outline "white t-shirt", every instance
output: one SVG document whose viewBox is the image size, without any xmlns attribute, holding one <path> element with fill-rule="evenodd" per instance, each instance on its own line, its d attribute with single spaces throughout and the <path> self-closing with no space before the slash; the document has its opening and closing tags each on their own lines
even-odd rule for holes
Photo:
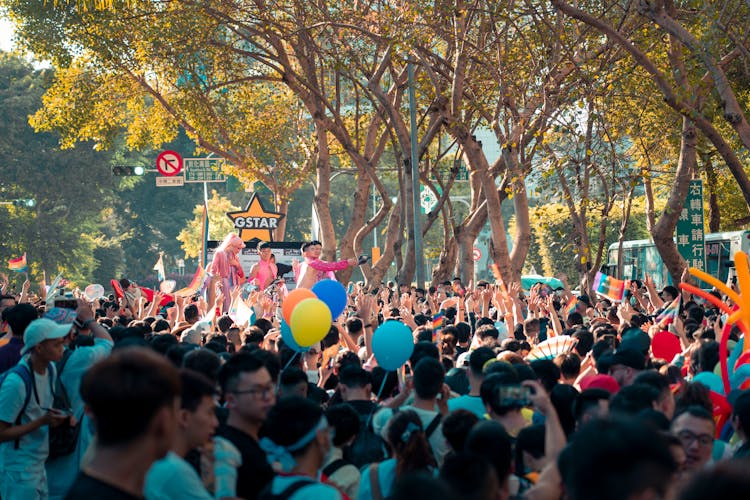
<svg viewBox="0 0 750 500">
<path fill-rule="evenodd" d="M 44 466 L 49 450 L 49 428 L 46 424 L 20 438 L 18 449 L 15 449 L 15 441 L 4 442 L 0 448 L 2 456 L 2 462 L 6 471 L 44 473 Z M 26 395 L 25 383 L 17 373 L 9 373 L 0 388 L 0 421 L 14 425 L 23 405 Z M 50 382 L 50 374 L 48 369 L 43 375 L 33 372 L 33 377 L 36 387 L 36 392 L 32 389 L 31 397 L 21 418 L 20 425 L 26 424 L 43 416 L 47 412 L 42 408 L 52 408 L 53 398 Z M 28 358 L 19 361 L 28 367 Z"/>
<path fill-rule="evenodd" d="M 194 468 L 181 457 L 170 451 L 164 458 L 153 463 L 146 476 L 144 487 L 144 495 L 147 500 L 210 500 L 214 498 L 208 493 Z"/>
</svg>

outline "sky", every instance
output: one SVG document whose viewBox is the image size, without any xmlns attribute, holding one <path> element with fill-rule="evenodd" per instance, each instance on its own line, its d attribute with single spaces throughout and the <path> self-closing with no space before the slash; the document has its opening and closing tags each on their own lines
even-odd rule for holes
<svg viewBox="0 0 750 500">
<path fill-rule="evenodd" d="M 12 50 L 13 46 L 12 40 L 13 32 L 13 28 L 12 23 L 8 19 L 4 17 L 0 17 L 0 50 L 4 51 L 8 51 Z"/>
</svg>

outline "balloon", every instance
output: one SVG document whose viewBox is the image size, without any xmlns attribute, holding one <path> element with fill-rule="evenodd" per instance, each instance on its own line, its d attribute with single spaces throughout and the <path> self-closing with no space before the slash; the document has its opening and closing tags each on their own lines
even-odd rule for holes
<svg viewBox="0 0 750 500">
<path fill-rule="evenodd" d="M 323 339 L 330 329 L 332 321 L 332 317 L 328 306 L 322 301 L 316 298 L 308 298 L 298 303 L 291 315 L 291 320 L 289 323 L 294 338 L 298 345 L 302 347 L 309 347 Z"/>
<path fill-rule="evenodd" d="M 676 354 L 680 354 L 682 350 L 679 338 L 667 331 L 660 331 L 655 334 L 651 342 L 651 349 L 654 357 L 663 359 L 668 362 L 672 361 Z"/>
<path fill-rule="evenodd" d="M 398 321 L 390 319 L 377 328 L 373 335 L 372 344 L 372 349 L 379 366 L 388 371 L 394 371 L 401 367 L 410 357 L 414 349 L 414 343 L 412 333 L 409 327 Z"/>
<path fill-rule="evenodd" d="M 734 373 L 731 379 L 731 387 L 734 389 L 741 389 L 746 381 L 750 378 L 750 365 L 746 364 L 738 367 Z"/>
<path fill-rule="evenodd" d="M 290 292 L 283 301 L 282 306 L 282 316 L 291 326 L 291 318 L 293 310 L 296 308 L 297 304 L 304 300 L 317 297 L 311 290 L 303 288 L 297 288 Z"/>
<path fill-rule="evenodd" d="M 347 302 L 347 294 L 346 290 L 342 284 L 334 280 L 328 279 L 317 282 L 312 288 L 312 292 L 329 307 L 333 318 L 338 318 L 346 308 Z"/>
<path fill-rule="evenodd" d="M 84 293 L 85 297 L 91 302 L 100 298 L 104 296 L 105 291 L 103 286 L 100 284 L 90 284 L 85 288 Z"/>
<path fill-rule="evenodd" d="M 293 336 L 291 329 L 286 321 L 282 320 L 280 325 L 281 337 L 285 344 L 290 348 L 296 352 L 299 352 L 303 350 L 297 343 Z"/>
<path fill-rule="evenodd" d="M 724 388 L 722 378 L 711 372 L 702 372 L 693 377 L 693 382 L 698 382 L 705 386 L 710 390 L 722 395 L 724 395 Z"/>
</svg>

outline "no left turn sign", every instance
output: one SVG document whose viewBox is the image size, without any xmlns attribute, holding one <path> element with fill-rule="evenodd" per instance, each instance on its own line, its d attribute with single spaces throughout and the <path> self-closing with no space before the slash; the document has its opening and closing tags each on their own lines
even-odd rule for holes
<svg viewBox="0 0 750 500">
<path fill-rule="evenodd" d="M 156 168 L 163 176 L 174 176 L 180 173 L 183 167 L 183 160 L 179 153 L 169 150 L 165 150 L 158 155 L 156 161 Z"/>
</svg>

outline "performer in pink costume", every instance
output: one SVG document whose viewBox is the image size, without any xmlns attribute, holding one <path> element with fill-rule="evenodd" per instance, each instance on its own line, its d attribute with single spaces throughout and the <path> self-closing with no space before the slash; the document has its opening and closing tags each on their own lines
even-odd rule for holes
<svg viewBox="0 0 750 500">
<path fill-rule="evenodd" d="M 260 257 L 260 261 L 253 265 L 249 273 L 248 278 L 249 282 L 256 285 L 261 290 L 265 290 L 277 278 L 278 269 L 272 258 L 272 250 L 269 243 L 261 241 L 257 246 L 257 250 Z"/>
<path fill-rule="evenodd" d="M 304 262 L 300 264 L 299 268 L 295 269 L 297 286 L 299 288 L 311 288 L 319 281 L 325 279 L 335 279 L 334 271 L 341 270 L 361 264 L 367 261 L 367 258 L 363 256 L 358 259 L 352 258 L 335 262 L 329 262 L 320 260 L 320 256 L 322 251 L 322 244 L 318 241 L 311 241 L 303 245 L 301 249 L 304 258 Z"/>
<path fill-rule="evenodd" d="M 239 261 L 238 254 L 245 245 L 238 235 L 234 233 L 229 233 L 222 242 L 207 269 L 213 276 L 219 276 L 221 280 L 221 289 L 224 296 L 223 308 L 222 311 L 227 312 L 231 305 L 231 293 L 234 287 L 240 284 L 245 280 L 245 276 Z"/>
</svg>

